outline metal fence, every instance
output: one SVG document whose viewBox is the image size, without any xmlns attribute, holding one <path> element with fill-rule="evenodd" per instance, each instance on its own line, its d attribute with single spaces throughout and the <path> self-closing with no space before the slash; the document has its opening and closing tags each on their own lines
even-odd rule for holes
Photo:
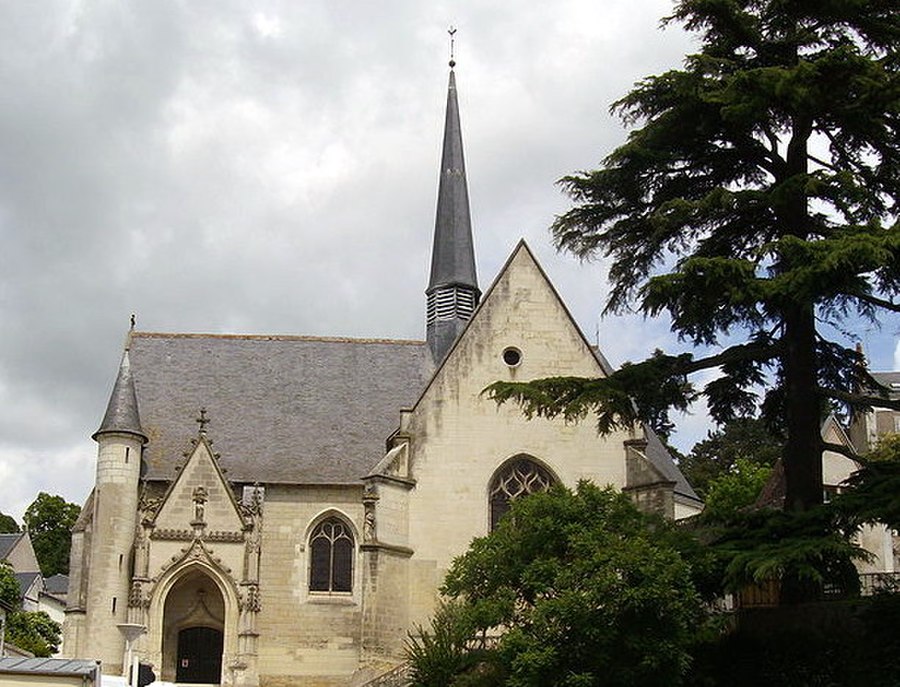
<svg viewBox="0 0 900 687">
<path fill-rule="evenodd" d="M 780 589 L 780 583 L 777 579 L 764 582 L 746 587 L 735 595 L 735 606 L 743 608 L 757 608 L 774 607 L 779 605 Z M 900 593 L 900 572 L 859 573 L 859 596 L 868 597 L 877 594 L 893 594 Z M 835 585 L 826 585 L 822 590 L 821 600 L 827 601 L 850 598 L 857 595 L 848 593 L 845 589 Z"/>
</svg>

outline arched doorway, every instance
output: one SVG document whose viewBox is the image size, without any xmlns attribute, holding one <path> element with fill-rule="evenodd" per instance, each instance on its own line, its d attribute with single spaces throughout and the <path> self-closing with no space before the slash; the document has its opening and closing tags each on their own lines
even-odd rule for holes
<svg viewBox="0 0 900 687">
<path fill-rule="evenodd" d="M 162 664 L 161 679 L 186 684 L 219 684 L 221 679 L 225 612 L 225 600 L 216 583 L 199 567 L 185 573 L 172 587 L 165 599 L 163 622 Z"/>
</svg>

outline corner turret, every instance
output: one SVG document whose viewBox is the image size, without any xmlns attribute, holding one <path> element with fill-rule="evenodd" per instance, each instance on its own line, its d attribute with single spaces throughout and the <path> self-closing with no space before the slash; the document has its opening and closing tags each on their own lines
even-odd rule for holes
<svg viewBox="0 0 900 687">
<path fill-rule="evenodd" d="M 90 655 L 100 659 L 109 674 L 121 674 L 125 658 L 125 639 L 119 627 L 128 625 L 127 612 L 131 585 L 134 542 L 138 514 L 138 493 L 141 474 L 143 446 L 149 441 L 141 426 L 136 390 L 127 344 L 100 429 L 91 436 L 98 444 L 95 488 L 93 494 L 90 533 L 82 537 L 83 559 L 88 565 L 83 586 L 85 590 L 84 606 L 68 614 L 65 652 L 70 655 Z"/>
</svg>

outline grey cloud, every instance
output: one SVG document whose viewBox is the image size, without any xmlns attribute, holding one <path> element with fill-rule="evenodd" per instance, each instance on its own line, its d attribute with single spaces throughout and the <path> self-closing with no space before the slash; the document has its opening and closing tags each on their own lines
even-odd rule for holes
<svg viewBox="0 0 900 687">
<path fill-rule="evenodd" d="M 82 500 L 90 483 L 93 445 L 88 438 L 101 418 L 132 311 L 141 329 L 169 331 L 223 331 L 421 337 L 447 74 L 447 24 L 457 24 L 458 76 L 480 279 L 486 287 L 520 236 L 527 237 L 590 339 L 603 298 L 603 264 L 583 265 L 552 250 L 545 228 L 567 203 L 552 184 L 560 175 L 594 165 L 625 136 L 607 106 L 641 76 L 676 65 L 690 44 L 679 31 L 657 32 L 657 20 L 671 9 L 668 3 L 562 1 L 553 3 L 288 2 L 84 2 L 62 1 L 0 5 L 0 329 L 0 426 L 0 475 L 15 475 L 0 510 L 15 510 L 42 489 Z M 612 349 L 613 360 L 638 359 L 667 337 L 666 324 L 625 321 Z"/>
</svg>

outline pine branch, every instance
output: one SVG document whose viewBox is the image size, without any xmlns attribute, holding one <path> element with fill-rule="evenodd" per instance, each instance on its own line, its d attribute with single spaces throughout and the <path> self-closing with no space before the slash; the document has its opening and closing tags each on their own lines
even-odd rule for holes
<svg viewBox="0 0 900 687">
<path fill-rule="evenodd" d="M 779 354 L 780 348 L 778 344 L 771 343 L 767 344 L 750 343 L 732 346 L 718 354 L 704 358 L 694 359 L 689 356 L 679 356 L 677 363 L 672 366 L 672 373 L 686 375 L 734 362 L 753 361 L 763 362 L 773 359 Z"/>
<path fill-rule="evenodd" d="M 823 451 L 829 451 L 840 454 L 857 462 L 861 462 L 859 457 L 855 450 L 852 449 L 841 444 L 837 444 L 823 441 L 821 444 Z"/>
<path fill-rule="evenodd" d="M 873 407 L 889 409 L 900 411 L 900 398 L 896 399 L 892 399 L 885 396 L 873 396 L 851 393 L 836 389 L 820 388 L 818 390 L 819 395 L 831 399 L 841 401 L 850 405 L 858 407 Z"/>
<path fill-rule="evenodd" d="M 825 168 L 830 170 L 835 173 L 839 173 L 841 170 L 836 166 L 831 163 L 825 161 L 811 154 L 807 154 L 808 159 Z"/>
<path fill-rule="evenodd" d="M 868 294 L 853 293 L 855 294 L 849 294 L 862 301 L 878 307 L 896 312 L 900 312 L 900 303 L 897 303 Z"/>
</svg>

